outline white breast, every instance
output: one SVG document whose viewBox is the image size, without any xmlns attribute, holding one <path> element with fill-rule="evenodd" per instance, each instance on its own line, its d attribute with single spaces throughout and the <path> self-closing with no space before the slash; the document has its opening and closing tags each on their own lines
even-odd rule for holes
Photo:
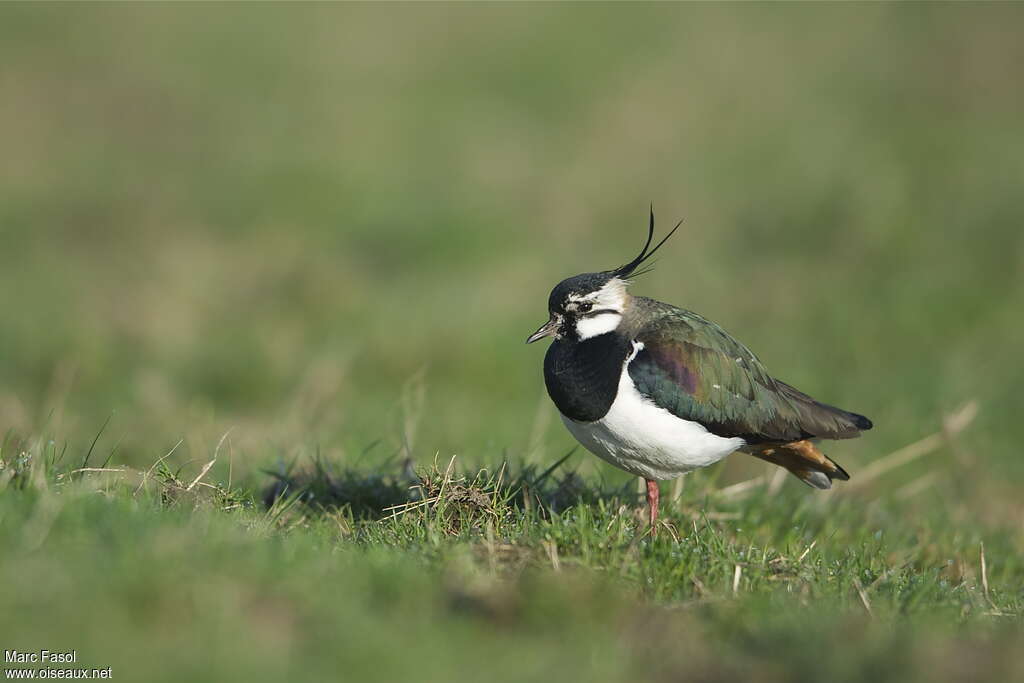
<svg viewBox="0 0 1024 683">
<path fill-rule="evenodd" d="M 634 341 L 634 351 L 623 365 L 616 398 L 608 413 L 598 421 L 588 423 L 575 421 L 562 415 L 563 422 L 580 443 L 590 451 L 610 463 L 628 472 L 650 479 L 672 479 L 692 470 L 715 463 L 744 445 L 745 441 L 738 437 L 728 438 L 715 435 L 698 423 L 679 418 L 654 403 L 640 394 L 628 373 L 628 364 L 643 345 Z"/>
</svg>

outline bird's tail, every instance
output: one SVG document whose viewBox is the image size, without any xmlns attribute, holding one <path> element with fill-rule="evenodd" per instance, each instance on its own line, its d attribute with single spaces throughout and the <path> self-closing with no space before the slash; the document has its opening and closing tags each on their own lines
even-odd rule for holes
<svg viewBox="0 0 1024 683">
<path fill-rule="evenodd" d="M 821 452 L 815 444 L 809 440 L 801 440 L 783 444 L 767 444 L 755 446 L 745 449 L 749 454 L 784 468 L 808 485 L 820 489 L 830 489 L 833 479 L 846 480 L 850 478 L 847 472 L 837 463 Z"/>
</svg>

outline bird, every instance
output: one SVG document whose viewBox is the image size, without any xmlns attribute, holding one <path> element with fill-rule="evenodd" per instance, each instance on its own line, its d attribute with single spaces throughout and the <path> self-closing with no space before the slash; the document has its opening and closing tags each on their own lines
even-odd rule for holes
<svg viewBox="0 0 1024 683">
<path fill-rule="evenodd" d="M 552 336 L 543 364 L 545 387 L 569 432 L 589 451 L 614 466 L 645 479 L 650 533 L 656 532 L 659 509 L 659 481 L 670 480 L 719 461 L 736 451 L 745 453 L 786 469 L 813 489 L 830 489 L 834 480 L 849 480 L 847 471 L 818 448 L 817 440 L 854 438 L 874 426 L 867 417 L 819 401 L 773 376 L 748 348 L 713 321 L 687 310 L 646 297 L 630 295 L 628 288 L 637 277 L 651 270 L 650 259 L 682 225 L 682 221 L 654 246 L 655 222 L 652 204 L 646 242 L 638 257 L 612 270 L 579 274 L 563 280 L 551 290 L 548 301 L 549 320 L 525 340 L 527 345 Z"/>
</svg>

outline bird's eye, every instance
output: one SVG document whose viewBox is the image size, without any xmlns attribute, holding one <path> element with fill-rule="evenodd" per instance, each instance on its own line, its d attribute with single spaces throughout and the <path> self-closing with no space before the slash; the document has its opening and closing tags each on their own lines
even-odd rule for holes
<svg viewBox="0 0 1024 683">
<path fill-rule="evenodd" d="M 578 312 L 585 313 L 589 312 L 592 308 L 594 304 L 587 302 L 583 302 L 578 305 Z"/>
</svg>

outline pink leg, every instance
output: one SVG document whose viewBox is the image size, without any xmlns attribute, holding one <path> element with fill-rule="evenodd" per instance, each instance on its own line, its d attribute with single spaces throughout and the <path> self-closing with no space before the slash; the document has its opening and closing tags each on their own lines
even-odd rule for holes
<svg viewBox="0 0 1024 683">
<path fill-rule="evenodd" d="M 649 518 L 653 536 L 658 515 L 659 497 L 660 492 L 658 482 L 650 479 L 646 479 L 647 495 L 647 500 L 649 507 Z"/>
</svg>

